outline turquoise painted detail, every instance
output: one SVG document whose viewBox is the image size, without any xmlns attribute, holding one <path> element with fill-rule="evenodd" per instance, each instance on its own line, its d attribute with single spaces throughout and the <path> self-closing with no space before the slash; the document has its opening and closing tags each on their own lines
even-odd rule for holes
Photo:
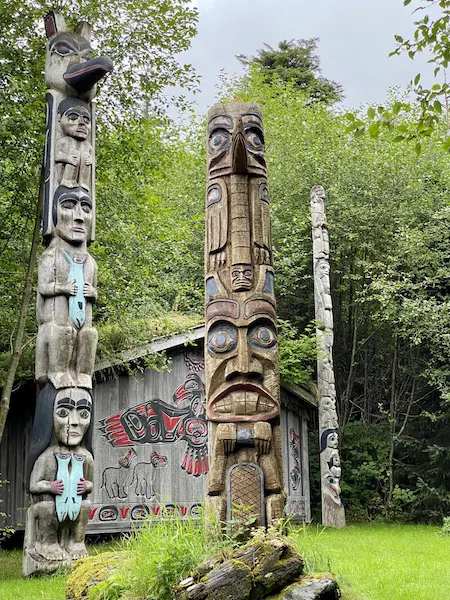
<svg viewBox="0 0 450 600">
<path fill-rule="evenodd" d="M 83 476 L 83 466 L 85 459 L 83 456 L 74 454 L 72 457 L 71 466 L 72 466 L 70 480 L 69 502 L 68 511 L 68 516 L 70 520 L 75 521 L 80 513 L 82 499 L 82 495 L 77 495 L 77 487 L 78 483 Z"/>
<path fill-rule="evenodd" d="M 86 317 L 86 301 L 83 292 L 85 280 L 84 279 L 84 266 L 87 256 L 76 256 L 73 259 L 65 250 L 61 250 L 70 267 L 69 276 L 69 282 L 75 281 L 75 285 L 77 286 L 77 293 L 73 296 L 69 296 L 69 314 L 76 328 L 81 328 L 85 321 Z"/>
<path fill-rule="evenodd" d="M 56 460 L 58 464 L 56 478 L 58 480 L 62 480 L 64 485 L 63 494 L 55 496 L 56 512 L 59 523 L 62 522 L 67 518 L 68 512 L 70 485 L 69 464 L 71 460 L 71 453 L 55 453 Z"/>
</svg>

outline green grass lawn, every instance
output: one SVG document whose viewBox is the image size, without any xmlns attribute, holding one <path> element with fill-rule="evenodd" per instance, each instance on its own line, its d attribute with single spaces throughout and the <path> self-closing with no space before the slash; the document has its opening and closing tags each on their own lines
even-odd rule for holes
<svg viewBox="0 0 450 600">
<path fill-rule="evenodd" d="M 315 526 L 310 526 L 292 533 L 293 540 L 300 553 L 304 554 L 314 570 L 330 570 L 338 576 L 344 600 L 441 600 L 450 599 L 450 536 L 440 536 L 438 527 L 415 525 L 390 525 L 369 524 L 365 525 L 350 525 L 344 530 L 325 529 Z"/>
<path fill-rule="evenodd" d="M 291 533 L 291 538 L 299 551 L 305 556 L 307 565 L 310 569 L 320 571 L 329 570 L 338 576 L 344 600 L 445 600 L 450 597 L 450 536 L 438 536 L 439 528 L 419 525 L 372 525 L 349 525 L 345 530 L 335 530 L 312 526 L 297 529 Z M 0 551 L 0 600 L 65 600 L 65 576 L 61 575 L 27 580 L 21 577 L 21 551 Z M 106 544 L 90 550 L 95 552 L 112 549 L 117 546 Z"/>
<path fill-rule="evenodd" d="M 0 550 L 0 600 L 65 600 L 65 593 L 66 577 L 64 573 L 38 578 L 32 578 L 26 579 L 22 577 L 22 550 L 4 551 Z M 87 547 L 91 554 L 115 549 L 117 545 L 116 541 L 95 546 Z"/>
<path fill-rule="evenodd" d="M 49 576 L 37 579 L 26 579 L 22 577 L 22 552 L 18 550 L 11 551 L 0 551 L 0 596 L 1 600 L 65 600 L 65 583 L 66 579 L 65 575 L 59 575 Z"/>
</svg>

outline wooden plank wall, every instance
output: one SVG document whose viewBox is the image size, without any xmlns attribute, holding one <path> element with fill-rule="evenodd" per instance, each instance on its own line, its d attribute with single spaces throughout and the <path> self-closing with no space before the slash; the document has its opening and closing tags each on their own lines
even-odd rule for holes
<svg viewBox="0 0 450 600">
<path fill-rule="evenodd" d="M 131 376 L 123 375 L 98 384 L 95 390 L 95 433 L 94 437 L 95 479 L 96 483 L 92 497 L 91 517 L 87 533 L 126 530 L 149 514 L 160 514 L 161 507 L 179 511 L 182 516 L 195 514 L 205 495 L 206 465 L 200 458 L 204 454 L 195 451 L 192 441 L 197 439 L 200 447 L 206 451 L 207 438 L 201 439 L 194 435 L 206 432 L 205 415 L 197 416 L 196 412 L 204 401 L 204 388 L 199 395 L 199 385 L 204 387 L 203 361 L 200 350 L 190 349 L 173 354 L 170 372 L 157 373 L 149 370 Z M 159 415 L 154 414 L 156 400 L 163 409 Z M 178 395 L 181 401 L 176 404 L 176 391 L 183 386 Z M 187 427 L 195 434 L 190 436 Z"/>
<path fill-rule="evenodd" d="M 94 491 L 91 497 L 92 507 L 87 533 L 126 531 L 148 514 L 161 512 L 161 506 L 167 506 L 168 510 L 178 510 L 183 516 L 194 515 L 204 498 L 206 482 L 205 463 L 200 460 L 200 472 L 195 472 L 196 457 L 204 454 L 193 451 L 192 441 L 197 439 L 198 447 L 205 449 L 202 434 L 204 416 L 198 414 L 198 402 L 205 400 L 198 388 L 204 381 L 202 348 L 184 347 L 171 351 L 171 371 L 159 373 L 149 370 L 131 375 L 110 373 L 107 379 L 94 385 L 94 452 L 95 458 Z M 35 405 L 35 387 L 31 382 L 14 396 L 0 451 L 0 478 L 11 482 L 0 487 L 0 498 L 5 500 L 0 509 L 9 515 L 8 524 L 18 529 L 22 529 L 28 500 L 26 492 L 26 463 Z M 310 520 L 309 472 L 307 439 L 308 413 L 291 393 L 282 390 L 282 411 L 281 418 L 285 484 L 288 511 L 296 519 Z M 191 436 L 185 434 L 186 427 L 190 430 Z"/>
<path fill-rule="evenodd" d="M 12 396 L 10 409 L 6 423 L 4 434 L 0 447 L 0 480 L 8 482 L 0 485 L 0 512 L 6 513 L 7 519 L 0 519 L 0 527 L 4 524 L 19 529 L 24 527 L 26 508 L 28 504 L 28 496 L 26 492 L 27 479 L 26 468 L 28 452 L 31 441 L 32 424 L 36 402 L 36 390 L 34 382 L 29 381 L 24 385 Z"/>
</svg>

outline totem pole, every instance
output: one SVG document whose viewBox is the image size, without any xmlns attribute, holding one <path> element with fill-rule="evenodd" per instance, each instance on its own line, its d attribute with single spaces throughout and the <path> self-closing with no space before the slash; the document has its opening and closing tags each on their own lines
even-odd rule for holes
<svg viewBox="0 0 450 600">
<path fill-rule="evenodd" d="M 207 411 L 212 449 L 210 472 L 208 478 L 208 504 L 221 522 L 235 523 L 250 522 L 257 526 L 269 524 L 283 515 L 281 447 L 279 418 L 280 412 L 279 371 L 269 208 L 263 128 L 260 108 L 254 103 L 216 104 L 208 113 L 206 225 L 205 262 L 206 311 L 205 367 L 207 395 Z"/>
<path fill-rule="evenodd" d="M 319 397 L 319 433 L 322 501 L 322 524 L 339 528 L 345 527 L 345 511 L 340 498 L 340 487 L 341 467 L 339 451 L 339 444 L 338 421 L 336 409 L 336 394 L 332 352 L 333 346 L 333 324 L 332 301 L 330 289 L 329 239 L 325 213 L 325 192 L 321 186 L 314 186 L 311 191 L 314 291 L 316 320 L 319 325 L 316 330 L 318 351 L 317 370 Z"/>
<path fill-rule="evenodd" d="M 45 77 L 48 90 L 46 99 L 47 113 L 43 195 L 44 205 L 43 234 L 46 247 L 39 262 L 38 273 L 37 308 L 38 333 L 36 345 L 36 378 L 41 388 L 37 401 L 29 460 L 29 488 L 31 503 L 27 513 L 24 548 L 23 571 L 25 576 L 51 572 L 87 554 L 84 539 L 90 508 L 89 494 L 92 490 L 93 466 L 92 446 L 92 379 L 97 341 L 97 331 L 92 325 L 92 305 L 97 295 L 97 265 L 86 249 L 94 237 L 95 219 L 94 153 L 94 110 L 92 102 L 96 92 L 96 83 L 113 69 L 112 61 L 104 57 L 90 58 L 90 26 L 83 21 L 74 32 L 68 30 L 62 15 L 51 11 L 45 18 L 45 27 L 48 40 Z"/>
</svg>

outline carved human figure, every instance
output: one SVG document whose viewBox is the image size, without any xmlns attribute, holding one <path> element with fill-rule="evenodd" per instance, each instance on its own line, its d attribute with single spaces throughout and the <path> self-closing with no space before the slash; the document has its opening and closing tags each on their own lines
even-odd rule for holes
<svg viewBox="0 0 450 600">
<path fill-rule="evenodd" d="M 233 518 L 233 506 L 239 502 L 250 504 L 259 524 L 270 522 L 282 515 L 284 505 L 281 493 L 282 486 L 278 349 L 277 342 L 276 313 L 271 262 L 270 227 L 262 119 L 259 107 L 255 103 L 215 105 L 209 112 L 208 129 L 208 180 L 206 204 L 206 218 L 207 222 L 205 252 L 206 290 L 206 341 L 205 368 L 207 392 L 207 417 L 211 424 L 212 454 L 208 485 L 209 502 L 221 520 Z"/>
<path fill-rule="evenodd" d="M 38 398 L 29 460 L 31 505 L 28 510 L 24 546 L 24 574 L 28 576 L 33 574 L 53 571 L 60 566 L 68 565 L 77 558 L 88 555 L 84 543 L 84 537 L 90 509 L 90 502 L 86 496 L 92 491 L 93 459 L 91 446 L 92 440 L 92 399 L 89 391 L 78 388 L 69 388 L 57 390 L 48 383 Z"/>
<path fill-rule="evenodd" d="M 338 423 L 336 413 L 336 400 L 334 394 L 329 396 L 324 396 L 321 400 L 321 404 L 320 425 L 323 430 L 331 429 L 335 429 L 338 427 Z M 334 391 L 334 384 L 330 391 Z"/>
<path fill-rule="evenodd" d="M 68 188 L 82 187 L 89 192 L 91 185 L 91 178 L 93 158 L 93 147 L 89 140 L 91 129 L 91 117 L 88 105 L 79 99 L 67 98 L 58 105 L 58 119 L 62 135 L 56 140 L 55 161 L 59 167 L 57 179 L 58 185 Z"/>
<path fill-rule="evenodd" d="M 340 489 L 341 465 L 339 453 L 339 435 L 336 429 L 326 429 L 322 432 L 321 439 L 321 452 L 320 457 L 322 468 L 322 482 L 324 494 L 328 496 L 337 505 L 341 505 L 340 494 Z"/>
<path fill-rule="evenodd" d="M 89 196 L 81 187 L 70 189 L 61 187 L 55 192 L 54 209 L 56 226 L 48 248 L 43 253 L 39 262 L 38 274 L 37 317 L 39 326 L 36 350 L 36 378 L 41 385 L 49 381 L 57 388 L 77 386 L 91 389 L 98 332 L 92 326 L 92 304 L 97 296 L 97 267 L 94 260 L 87 251 L 87 244 L 90 239 L 92 216 L 92 204 Z"/>
</svg>

